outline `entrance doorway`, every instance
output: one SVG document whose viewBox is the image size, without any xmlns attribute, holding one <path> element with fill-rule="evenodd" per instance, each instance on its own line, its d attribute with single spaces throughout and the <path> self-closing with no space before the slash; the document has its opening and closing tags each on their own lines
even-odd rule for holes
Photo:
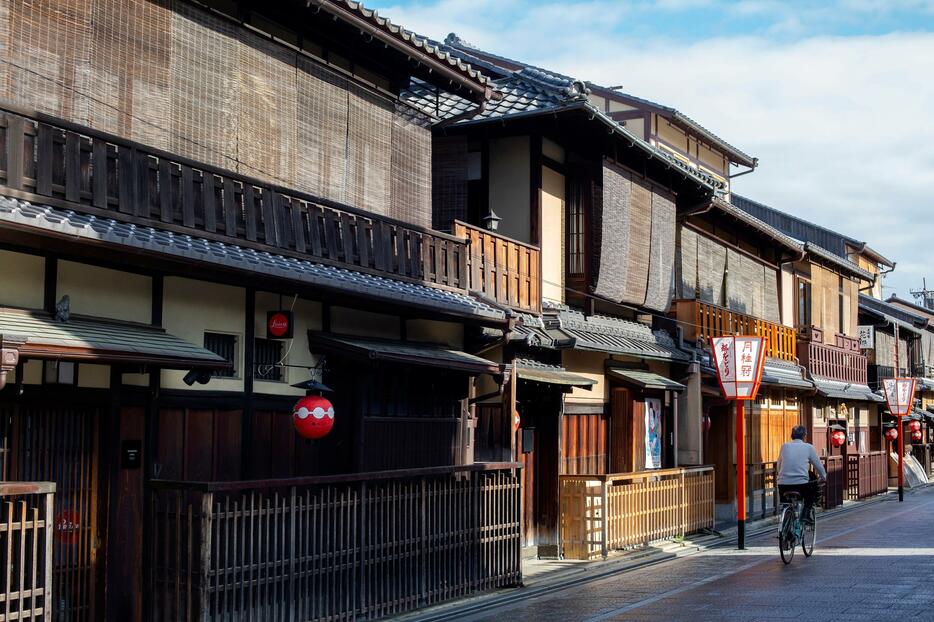
<svg viewBox="0 0 934 622">
<path fill-rule="evenodd" d="M 54 619 L 58 622 L 82 622 L 96 620 L 100 614 L 98 564 L 98 550 L 102 537 L 99 520 L 99 437 L 102 408 L 82 406 L 52 406 L 26 403 L 19 404 L 0 403 L 1 433 L 5 436 L 0 446 L 5 446 L 3 472 L 5 479 L 12 481 L 50 481 L 56 484 L 54 499 L 53 579 Z"/>
</svg>

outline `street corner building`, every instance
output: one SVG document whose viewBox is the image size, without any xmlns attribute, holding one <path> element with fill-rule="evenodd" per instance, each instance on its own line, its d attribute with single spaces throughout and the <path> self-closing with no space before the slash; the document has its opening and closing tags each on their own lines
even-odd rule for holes
<svg viewBox="0 0 934 622">
<path fill-rule="evenodd" d="M 0 566 L 10 570 L 0 588 L 1 619 L 81 621 L 377 619 L 520 583 L 524 558 L 598 559 L 652 542 L 714 529 L 737 520 L 735 418 L 718 388 L 708 338 L 745 333 L 768 339 L 762 391 L 746 411 L 747 505 L 751 519 L 778 511 L 775 459 L 794 425 L 805 424 L 831 476 L 825 507 L 884 492 L 889 484 L 888 430 L 904 429 L 921 468 L 932 471 L 934 313 L 899 299 L 881 300 L 881 279 L 895 264 L 864 243 L 733 193 L 730 178 L 756 171 L 758 161 L 675 108 L 476 48 L 453 33 L 442 42 L 419 37 L 352 0 L 265 3 L 216 0 L 53 1 L 0 0 L 0 376 Z M 883 409 L 879 381 L 908 372 L 920 378 L 921 404 L 899 423 Z"/>
</svg>

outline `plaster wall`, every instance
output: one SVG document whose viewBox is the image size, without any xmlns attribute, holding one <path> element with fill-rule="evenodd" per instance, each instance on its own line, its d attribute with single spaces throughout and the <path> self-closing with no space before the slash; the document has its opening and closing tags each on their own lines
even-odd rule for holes
<svg viewBox="0 0 934 622">
<path fill-rule="evenodd" d="M 43 307 L 44 297 L 44 283 L 45 259 L 39 256 L 0 250 L 0 306 L 22 307 L 39 309 Z"/>
</svg>

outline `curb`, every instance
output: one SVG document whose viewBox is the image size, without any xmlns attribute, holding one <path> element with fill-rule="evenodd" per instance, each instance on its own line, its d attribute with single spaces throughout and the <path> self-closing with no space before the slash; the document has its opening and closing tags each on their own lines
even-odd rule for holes
<svg viewBox="0 0 934 622">
<path fill-rule="evenodd" d="M 598 568 L 593 566 L 560 574 L 551 580 L 545 580 L 531 587 L 516 587 L 497 592 L 483 594 L 431 607 L 435 611 L 413 612 L 392 619 L 407 622 L 439 622 L 473 615 L 540 596 L 554 591 L 558 591 L 599 580 L 613 575 L 624 574 L 665 562 L 693 555 L 704 550 L 724 548 L 736 542 L 735 526 L 719 535 L 707 535 L 691 540 L 685 540 L 678 544 L 667 543 L 670 550 L 659 549 L 645 552 L 640 555 L 629 555 L 621 559 L 605 562 Z M 891 491 L 823 512 L 818 516 L 829 518 L 850 513 L 895 498 Z M 778 516 L 772 516 L 755 522 L 747 528 L 746 539 L 763 535 L 773 530 L 778 521 Z"/>
</svg>

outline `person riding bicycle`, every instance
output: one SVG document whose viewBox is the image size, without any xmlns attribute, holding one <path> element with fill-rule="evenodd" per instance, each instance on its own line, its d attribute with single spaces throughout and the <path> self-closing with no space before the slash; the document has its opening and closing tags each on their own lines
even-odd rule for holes
<svg viewBox="0 0 934 622">
<path fill-rule="evenodd" d="M 800 494 L 804 502 L 803 517 L 811 517 L 810 510 L 817 496 L 819 483 L 826 480 L 827 474 L 812 444 L 804 442 L 807 432 L 805 426 L 799 425 L 793 428 L 791 432 L 791 441 L 783 444 L 777 461 L 777 481 L 780 496 L 783 500 L 788 492 L 795 492 Z M 809 474 L 809 465 L 813 466 L 820 480 L 811 480 Z"/>
</svg>

